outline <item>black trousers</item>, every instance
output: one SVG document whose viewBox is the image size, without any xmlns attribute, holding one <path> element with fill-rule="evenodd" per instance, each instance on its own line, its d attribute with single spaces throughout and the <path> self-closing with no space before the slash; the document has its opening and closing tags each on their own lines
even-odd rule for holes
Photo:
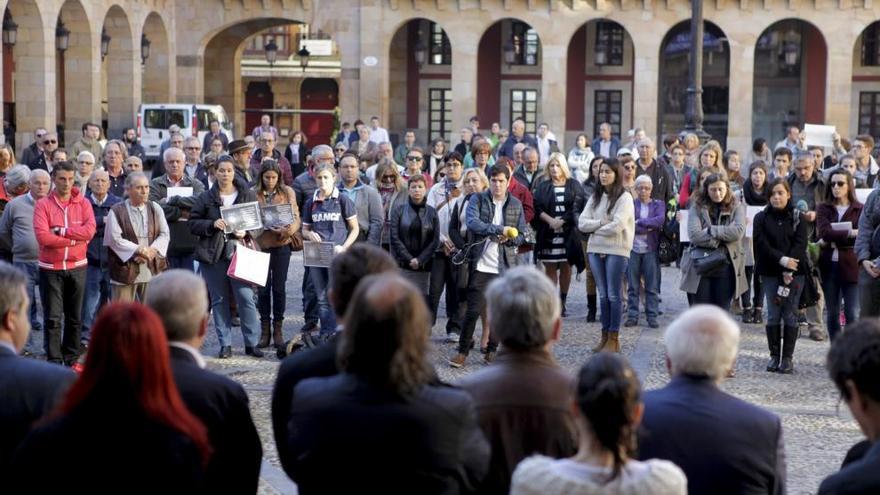
<svg viewBox="0 0 880 495">
<path fill-rule="evenodd" d="M 725 311 L 729 311 L 736 285 L 736 276 L 734 271 L 732 265 L 728 265 L 724 274 L 714 277 L 701 277 L 697 291 L 694 295 L 693 304 L 707 304 L 714 305 Z"/>
<path fill-rule="evenodd" d="M 479 319 L 485 307 L 485 289 L 498 275 L 475 271 L 471 273 L 467 294 L 467 307 L 460 337 L 458 350 L 462 354 L 467 355 L 471 347 L 476 323 Z M 487 344 L 488 351 L 493 352 L 497 350 L 498 346 L 497 338 L 490 333 L 488 345 Z M 482 331 L 488 331 L 487 328 Z"/>
<path fill-rule="evenodd" d="M 76 361 L 79 355 L 79 346 L 82 323 L 81 319 L 85 290 L 87 268 L 83 267 L 71 270 L 50 270 L 40 269 L 40 289 L 44 312 L 44 344 L 48 362 L 71 365 Z"/>
<path fill-rule="evenodd" d="M 265 249 L 264 252 L 270 253 L 270 268 L 266 286 L 259 289 L 258 294 L 258 308 L 261 321 L 283 321 L 286 307 L 286 286 L 291 255 L 291 249 L 289 244 L 283 246 Z"/>
<path fill-rule="evenodd" d="M 432 326 L 436 323 L 439 304 L 441 296 L 445 287 L 446 299 L 446 314 L 448 319 L 446 327 L 446 333 L 460 333 L 461 323 L 459 316 L 459 301 L 457 285 L 457 273 L 458 267 L 451 262 L 450 258 L 441 252 L 437 252 L 434 256 L 431 269 L 429 295 L 430 308 L 432 312 Z"/>
</svg>

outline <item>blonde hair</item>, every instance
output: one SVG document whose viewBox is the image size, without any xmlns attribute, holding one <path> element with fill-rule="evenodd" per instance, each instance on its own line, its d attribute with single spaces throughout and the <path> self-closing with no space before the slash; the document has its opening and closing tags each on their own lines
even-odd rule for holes
<svg viewBox="0 0 880 495">
<path fill-rule="evenodd" d="M 567 180 L 571 178 L 571 174 L 570 169 L 567 163 L 567 160 L 564 154 L 559 152 L 551 153 L 545 166 L 545 170 L 548 169 L 551 162 L 555 162 L 559 165 L 563 175 L 564 179 Z M 546 176 L 549 178 L 549 171 Z"/>
<path fill-rule="evenodd" d="M 483 191 L 489 187 L 489 181 L 482 169 L 476 168 L 470 168 L 465 171 L 462 177 L 462 181 L 466 181 L 468 174 L 476 174 L 483 187 Z"/>
</svg>

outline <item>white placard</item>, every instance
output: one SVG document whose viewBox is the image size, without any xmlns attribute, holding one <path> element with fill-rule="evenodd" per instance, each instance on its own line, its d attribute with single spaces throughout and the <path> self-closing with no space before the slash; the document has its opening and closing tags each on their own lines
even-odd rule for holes
<svg viewBox="0 0 880 495">
<path fill-rule="evenodd" d="M 763 211 L 764 207 L 760 206 L 753 206 L 747 205 L 747 220 L 745 232 L 745 237 L 752 238 L 753 236 L 753 230 L 754 218 L 759 212 Z"/>
<path fill-rule="evenodd" d="M 679 218 L 679 226 L 680 242 L 689 242 L 688 223 L 688 218 L 689 210 L 681 210 L 678 212 Z"/>
<path fill-rule="evenodd" d="M 236 263 L 234 271 L 234 276 L 238 279 L 250 282 L 265 287 L 268 275 L 270 262 L 270 254 L 250 249 L 239 243 L 236 244 Z"/>
<path fill-rule="evenodd" d="M 193 193 L 193 187 L 167 187 L 167 197 L 169 198 L 177 196 L 178 197 L 183 197 L 185 198 L 192 197 Z"/>
<path fill-rule="evenodd" d="M 378 59 L 374 56 L 368 56 L 363 59 L 363 63 L 365 66 L 372 67 L 377 65 L 378 63 Z"/>
<path fill-rule="evenodd" d="M 305 48 L 310 52 L 310 56 L 329 56 L 333 55 L 333 40 L 313 39 L 302 39 L 300 42 L 300 48 Z"/>
<path fill-rule="evenodd" d="M 857 198 L 860 203 L 865 204 L 869 195 L 874 190 L 870 188 L 855 188 L 855 194 Z"/>
<path fill-rule="evenodd" d="M 831 223 L 831 227 L 833 231 L 843 231 L 848 232 L 852 231 L 853 226 L 851 221 L 845 222 L 839 222 Z"/>
<path fill-rule="evenodd" d="M 835 126 L 811 124 L 805 124 L 804 130 L 805 136 L 805 145 L 812 146 L 833 147 L 833 142 L 832 135 L 837 131 Z"/>
</svg>

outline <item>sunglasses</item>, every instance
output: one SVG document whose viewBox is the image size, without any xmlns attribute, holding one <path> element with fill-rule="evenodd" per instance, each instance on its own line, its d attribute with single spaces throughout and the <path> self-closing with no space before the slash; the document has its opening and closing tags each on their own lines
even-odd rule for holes
<svg viewBox="0 0 880 495">
<path fill-rule="evenodd" d="M 59 142 L 56 140 L 47 140 L 42 142 L 44 143 L 42 144 L 56 144 Z"/>
<path fill-rule="evenodd" d="M 422 157 L 414 156 L 408 156 L 405 158 L 409 161 L 413 161 L 418 162 L 422 161 L 423 158 Z"/>
<path fill-rule="evenodd" d="M 384 175 L 381 180 L 385 182 L 388 182 L 396 180 L 396 176 L 392 175 Z"/>
<path fill-rule="evenodd" d="M 832 187 L 843 187 L 847 185 L 848 184 L 844 181 L 833 181 L 830 183 Z"/>
</svg>

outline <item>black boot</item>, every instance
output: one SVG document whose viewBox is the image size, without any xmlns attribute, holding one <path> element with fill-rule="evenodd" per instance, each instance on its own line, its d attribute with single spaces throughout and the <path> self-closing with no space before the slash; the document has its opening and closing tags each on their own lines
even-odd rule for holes
<svg viewBox="0 0 880 495">
<path fill-rule="evenodd" d="M 779 370 L 781 347 L 781 327 L 778 325 L 768 325 L 766 328 L 766 332 L 770 354 L 770 360 L 765 371 L 772 372 L 776 372 Z"/>
<path fill-rule="evenodd" d="M 783 333 L 782 358 L 778 371 L 779 373 L 790 374 L 794 372 L 793 363 L 793 355 L 799 334 L 799 330 L 798 326 L 790 326 L 785 325 Z"/>
<path fill-rule="evenodd" d="M 597 296 L 594 294 L 591 295 L 587 295 L 588 305 L 588 312 L 586 320 L 589 324 L 596 321 L 597 307 Z"/>
<path fill-rule="evenodd" d="M 560 292 L 561 312 L 561 316 L 563 317 L 567 316 L 566 305 L 567 293 L 564 293 Z"/>
<path fill-rule="evenodd" d="M 742 315 L 741 319 L 744 324 L 750 324 L 754 323 L 754 312 L 752 308 L 743 308 Z"/>
<path fill-rule="evenodd" d="M 753 323 L 758 324 L 763 324 L 764 320 L 763 319 L 763 308 L 761 307 L 754 307 L 752 315 L 753 319 Z"/>
<path fill-rule="evenodd" d="M 270 342 L 271 324 L 273 323 L 269 320 L 261 320 L 261 336 L 256 348 L 265 348 L 269 346 Z"/>
</svg>

